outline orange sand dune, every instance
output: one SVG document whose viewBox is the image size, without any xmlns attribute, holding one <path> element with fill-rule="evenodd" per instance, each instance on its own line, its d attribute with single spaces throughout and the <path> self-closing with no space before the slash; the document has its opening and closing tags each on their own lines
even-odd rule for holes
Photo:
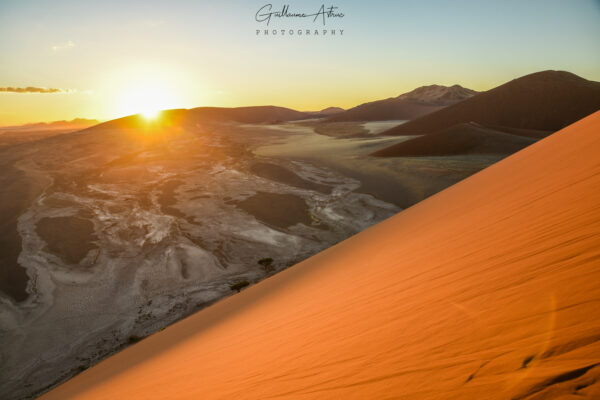
<svg viewBox="0 0 600 400">
<path fill-rule="evenodd" d="M 125 350 L 45 395 L 44 399 L 425 399 L 489 399 L 600 398 L 600 141 L 600 111 L 469 178 L 390 219 L 278 275 L 221 302 Z"/>
</svg>

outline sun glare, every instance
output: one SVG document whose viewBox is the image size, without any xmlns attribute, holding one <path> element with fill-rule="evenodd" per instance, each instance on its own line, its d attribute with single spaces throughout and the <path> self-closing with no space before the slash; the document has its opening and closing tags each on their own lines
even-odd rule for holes
<svg viewBox="0 0 600 400">
<path fill-rule="evenodd" d="M 152 109 L 154 110 L 149 109 L 148 110 L 142 111 L 141 114 L 145 119 L 150 120 L 156 119 L 158 117 L 160 110 L 158 109 Z"/>
<path fill-rule="evenodd" d="M 156 118 L 161 110 L 172 108 L 175 102 L 175 98 L 174 94 L 165 88 L 160 86 L 153 82 L 127 90 L 122 96 L 121 100 L 120 111 L 122 115 L 140 114 L 147 119 L 152 119 Z"/>
<path fill-rule="evenodd" d="M 140 114 L 144 119 L 151 120 L 157 118 L 162 110 L 181 107 L 182 100 L 174 80 L 177 75 L 173 73 L 169 73 L 162 71 L 156 71 L 140 68 L 133 70 L 127 70 L 128 74 L 120 76 L 112 82 L 115 86 L 115 96 L 117 100 L 114 104 L 115 111 L 115 115 L 122 116 Z"/>
</svg>

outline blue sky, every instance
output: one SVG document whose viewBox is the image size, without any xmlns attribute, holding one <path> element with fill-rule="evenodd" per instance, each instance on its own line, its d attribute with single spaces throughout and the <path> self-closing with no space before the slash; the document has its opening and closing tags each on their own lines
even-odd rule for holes
<svg viewBox="0 0 600 400">
<path fill-rule="evenodd" d="M 0 124 L 77 117 L 110 118 L 136 111 L 136 102 L 152 93 L 158 93 L 155 104 L 163 107 L 224 106 L 275 104 L 300 109 L 313 109 L 335 106 L 349 107 L 359 103 L 397 95 L 425 84 L 458 84 L 478 90 L 485 90 L 522 75 L 545 69 L 567 70 L 589 79 L 600 81 L 600 0 L 407 1 L 299 1 L 271 2 L 275 10 L 288 3 L 292 11 L 314 12 L 323 4 L 336 6 L 345 14 L 344 18 L 328 22 L 327 29 L 345 30 L 343 36 L 329 37 L 285 36 L 256 36 L 255 31 L 264 27 L 253 19 L 256 11 L 269 1 L 111 1 L 25 1 L 1 0 L 0 5 L 0 87 L 38 86 L 65 89 L 62 94 L 22 94 L 0 93 Z M 287 20 L 271 22 L 272 29 L 311 29 L 317 26 L 310 21 Z"/>
</svg>

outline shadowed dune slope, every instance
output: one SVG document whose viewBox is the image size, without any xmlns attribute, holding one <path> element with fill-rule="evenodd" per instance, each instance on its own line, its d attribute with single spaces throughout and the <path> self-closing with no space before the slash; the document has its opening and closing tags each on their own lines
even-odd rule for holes
<svg viewBox="0 0 600 400">
<path fill-rule="evenodd" d="M 382 133 L 384 135 L 399 135 L 430 134 L 461 123 L 474 122 L 487 126 L 499 126 L 547 131 L 556 131 L 600 109 L 600 83 L 587 80 L 571 73 L 562 71 L 543 71 L 524 76 L 433 113 L 411 121 Z"/>
<path fill-rule="evenodd" d="M 459 102 L 471 97 L 478 92 L 456 85 L 448 87 L 440 85 L 430 85 L 421 87 L 397 97 L 366 103 L 355 107 L 327 118 L 327 122 L 364 121 L 391 120 L 408 120 L 420 117 L 441 109 L 445 107 Z"/>
<path fill-rule="evenodd" d="M 600 218 L 600 113 L 596 113 L 500 162 L 376 226 L 128 348 L 45 395 L 43 399 L 270 399 L 501 399 L 600 398 Z"/>
<path fill-rule="evenodd" d="M 441 156 L 463 154 L 510 154 L 520 150 L 535 142 L 533 138 L 510 134 L 487 128 L 474 123 L 463 123 L 433 134 L 420 136 L 413 139 L 390 146 L 370 154 L 379 157 Z"/>
</svg>

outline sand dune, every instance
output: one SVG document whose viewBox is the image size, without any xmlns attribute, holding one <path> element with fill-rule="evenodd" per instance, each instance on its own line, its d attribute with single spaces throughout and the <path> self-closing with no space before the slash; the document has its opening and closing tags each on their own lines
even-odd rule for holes
<svg viewBox="0 0 600 400">
<path fill-rule="evenodd" d="M 194 126 L 199 123 L 208 122 L 228 122 L 251 123 L 268 123 L 278 121 L 289 121 L 310 118 L 309 114 L 286 108 L 274 106 L 257 106 L 253 107 L 222 108 L 220 107 L 201 107 L 190 109 L 174 109 L 161 111 L 160 117 L 154 121 L 150 121 L 138 114 L 108 121 L 89 128 L 95 130 L 149 127 L 153 129 L 165 127 L 178 126 Z"/>
<path fill-rule="evenodd" d="M 265 399 L 270 398 L 287 399 L 495 399 L 598 398 L 600 394 L 600 268 L 600 159 L 600 113 L 596 113 L 467 179 L 384 222 L 304 262 L 164 330 L 110 358 L 42 397 L 46 399 Z"/>
<path fill-rule="evenodd" d="M 317 111 L 306 111 L 305 113 L 313 116 L 317 118 L 334 115 L 335 114 L 341 113 L 345 111 L 343 108 L 337 107 L 327 107 L 327 108 Z"/>
<path fill-rule="evenodd" d="M 511 154 L 522 149 L 535 142 L 533 138 L 511 134 L 487 128 L 474 123 L 463 123 L 429 135 L 420 136 L 408 141 L 402 142 L 372 153 L 373 156 L 384 157 L 438 156 L 443 156 L 463 154 Z"/>
<path fill-rule="evenodd" d="M 464 101 L 386 131 L 383 135 L 401 135 L 430 134 L 461 123 L 474 122 L 487 126 L 496 126 L 551 131 L 556 131 L 600 109 L 600 83 L 587 80 L 568 72 L 560 71 L 543 71 L 521 77 L 486 92 L 481 93 Z"/>
<path fill-rule="evenodd" d="M 366 103 L 350 109 L 346 111 L 327 118 L 328 122 L 361 121 L 400 120 L 408 120 L 420 117 L 426 115 L 450 105 L 455 104 L 476 94 L 478 92 L 456 85 L 449 87 L 438 85 L 430 85 L 421 87 L 397 97 Z"/>
<path fill-rule="evenodd" d="M 287 108 L 274 106 L 257 106 L 253 107 L 222 108 L 216 107 L 201 107 L 188 110 L 189 118 L 202 120 L 209 119 L 222 121 L 224 120 L 245 123 L 261 123 L 277 121 L 284 121 L 299 120 L 307 117 L 305 113 Z"/>
</svg>

